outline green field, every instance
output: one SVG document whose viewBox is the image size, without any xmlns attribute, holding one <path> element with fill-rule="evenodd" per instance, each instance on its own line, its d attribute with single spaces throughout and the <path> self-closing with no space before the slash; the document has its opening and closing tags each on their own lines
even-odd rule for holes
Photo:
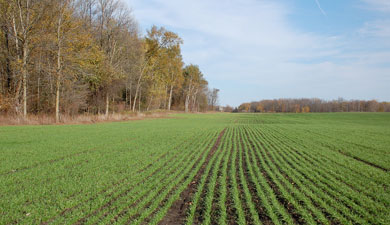
<svg viewBox="0 0 390 225">
<path fill-rule="evenodd" d="M 37 126 L 12 126 L 0 127 L 0 224 L 227 224 L 390 224 L 390 113 L 346 113 L 314 114 L 177 114 L 169 118 L 127 122 L 83 125 Z"/>
</svg>

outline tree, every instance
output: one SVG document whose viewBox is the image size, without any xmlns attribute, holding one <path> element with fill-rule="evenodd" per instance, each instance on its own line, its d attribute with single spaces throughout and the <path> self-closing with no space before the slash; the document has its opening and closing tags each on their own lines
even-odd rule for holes
<svg viewBox="0 0 390 225">
<path fill-rule="evenodd" d="M 56 71 L 55 75 L 56 83 L 55 114 L 56 122 L 59 122 L 60 116 L 60 94 L 63 83 L 67 83 L 72 85 L 71 89 L 77 90 L 78 87 L 82 87 L 84 82 L 100 74 L 104 71 L 103 67 L 105 66 L 104 61 L 105 57 L 103 52 L 99 50 L 90 33 L 84 30 L 83 23 L 79 18 L 74 18 L 73 15 L 75 11 L 73 1 L 71 0 L 57 0 L 54 5 L 55 9 L 52 17 L 57 19 L 53 26 L 55 36 L 54 40 L 56 48 Z M 82 94 L 82 99 L 79 95 L 79 104 L 84 104 L 86 95 Z M 102 81 L 102 75 L 99 79 Z M 73 96 L 73 98 L 77 98 L 77 96 Z M 95 68 L 98 67 L 100 71 Z"/>
<path fill-rule="evenodd" d="M 172 32 L 167 31 L 163 34 L 167 44 L 163 46 L 163 50 L 167 58 L 168 63 L 166 64 L 168 67 L 166 79 L 167 85 L 169 88 L 169 94 L 167 108 L 169 110 L 171 110 L 173 91 L 174 87 L 178 87 L 183 79 L 183 75 L 182 71 L 183 63 L 182 59 L 180 46 L 183 42 L 181 38 L 176 34 Z"/>
<path fill-rule="evenodd" d="M 210 108 L 213 112 L 215 109 L 216 104 L 217 106 L 218 98 L 218 94 L 220 90 L 215 88 L 214 88 L 208 92 L 208 104 L 209 104 L 211 108 Z"/>
<path fill-rule="evenodd" d="M 39 34 L 39 29 L 37 29 L 46 11 L 45 10 L 49 4 L 49 3 L 43 0 L 14 0 L 9 4 L 11 4 L 12 16 L 12 26 L 13 24 L 15 42 L 18 61 L 22 60 L 21 72 L 22 76 L 21 83 L 20 80 L 16 93 L 16 99 L 19 99 L 19 94 L 20 86 L 22 83 L 23 89 L 23 116 L 26 117 L 27 115 L 27 81 L 29 72 L 28 69 L 29 58 L 33 43 L 32 44 L 32 40 L 34 36 Z M 19 41 L 21 42 L 19 45 Z"/>
<path fill-rule="evenodd" d="M 108 116 L 109 110 L 110 96 L 115 90 L 111 85 L 124 77 L 124 74 L 121 65 L 126 63 L 126 56 L 122 53 L 126 51 L 124 47 L 126 40 L 124 34 L 128 34 L 132 32 L 137 32 L 135 28 L 135 24 L 130 12 L 127 8 L 124 7 L 123 3 L 118 0 L 98 0 L 97 3 L 97 22 L 98 26 L 97 31 L 99 35 L 99 42 L 101 48 L 105 54 L 107 70 L 104 73 L 102 87 L 105 93 L 105 115 Z"/>
<path fill-rule="evenodd" d="M 55 114 L 56 122 L 59 122 L 59 114 L 60 94 L 60 90 L 62 75 L 62 60 L 63 54 L 62 56 L 64 37 L 64 33 L 68 32 L 72 27 L 71 23 L 72 21 L 70 15 L 71 11 L 68 7 L 71 2 L 70 0 L 59 0 L 55 2 L 57 10 L 56 9 L 57 21 L 56 25 L 57 35 L 56 41 L 57 43 L 57 68 L 56 75 L 57 73 L 56 82 L 56 93 Z"/>
<path fill-rule="evenodd" d="M 303 114 L 304 113 L 306 113 L 310 112 L 310 107 L 308 106 L 304 106 L 302 109 Z"/>
<path fill-rule="evenodd" d="M 149 72 L 153 69 L 154 65 L 157 61 L 157 57 L 159 52 L 159 39 L 161 31 L 155 26 L 154 26 L 147 32 L 147 36 L 144 41 L 143 46 L 144 47 L 143 62 L 141 66 L 140 66 L 138 78 L 137 80 L 135 94 L 133 104 L 133 109 L 131 110 L 135 111 L 137 100 L 140 90 L 140 89 L 145 72 Z"/>
<path fill-rule="evenodd" d="M 148 32 L 144 40 L 145 52 L 144 64 L 138 79 L 135 96 L 135 100 L 137 99 L 139 87 L 143 78 L 146 83 L 146 88 L 149 96 L 147 106 L 147 111 L 155 101 L 157 107 L 162 107 L 170 110 L 172 104 L 173 90 L 174 88 L 179 86 L 182 79 L 182 66 L 183 66 L 180 46 L 182 43 L 182 39 L 176 34 L 162 27 L 160 28 L 153 26 Z M 135 107 L 135 101 L 134 103 L 133 110 Z"/>
<path fill-rule="evenodd" d="M 250 108 L 250 103 L 245 103 L 241 104 L 238 108 L 239 111 L 244 112 L 249 112 Z"/>
<path fill-rule="evenodd" d="M 259 112 L 263 112 L 264 110 L 264 106 L 262 104 L 258 104 L 256 108 L 256 111 Z"/>
<path fill-rule="evenodd" d="M 185 104 L 185 112 L 189 112 L 190 108 L 190 107 L 191 102 L 193 107 L 194 106 L 198 92 L 208 83 L 204 81 L 203 74 L 202 74 L 198 66 L 196 65 L 191 64 L 191 65 L 186 66 L 183 71 L 184 78 L 184 82 Z"/>
</svg>

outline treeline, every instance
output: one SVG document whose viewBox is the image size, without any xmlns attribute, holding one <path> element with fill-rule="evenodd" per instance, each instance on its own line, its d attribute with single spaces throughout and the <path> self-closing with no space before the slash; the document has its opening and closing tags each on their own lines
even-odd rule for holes
<svg viewBox="0 0 390 225">
<path fill-rule="evenodd" d="M 209 90 L 207 81 L 197 65 L 184 65 L 181 53 L 182 40 L 176 33 L 154 26 L 142 38 L 135 18 L 121 0 L 0 0 L 0 113 L 27 115 L 29 113 L 55 114 L 57 122 L 62 114 L 72 115 L 81 113 L 106 114 L 127 110 L 140 111 L 163 109 L 169 110 L 202 111 L 209 109 L 209 103 L 215 104 L 217 89 Z"/>
<path fill-rule="evenodd" d="M 284 99 L 264 100 L 256 102 L 244 103 L 234 110 L 236 112 L 286 112 L 295 113 L 318 112 L 390 112 L 390 102 L 379 102 L 375 100 L 366 101 L 360 100 L 345 100 L 341 98 L 334 100 L 328 101 L 315 98 L 309 99 Z"/>
</svg>

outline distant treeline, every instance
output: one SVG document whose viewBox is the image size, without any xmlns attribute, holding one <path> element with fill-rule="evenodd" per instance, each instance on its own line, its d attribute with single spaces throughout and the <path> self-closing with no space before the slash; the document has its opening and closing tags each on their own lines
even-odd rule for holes
<svg viewBox="0 0 390 225">
<path fill-rule="evenodd" d="M 345 100 L 341 98 L 337 100 L 333 100 L 329 101 L 315 98 L 308 99 L 302 98 L 304 99 L 284 99 L 264 100 L 256 102 L 246 103 L 241 104 L 238 108 L 234 109 L 235 112 L 289 112 L 294 113 L 317 112 L 390 112 L 390 102 L 379 102 L 375 100 L 366 101 L 364 100 Z"/>
<path fill-rule="evenodd" d="M 198 66 L 192 64 L 184 65 L 181 53 L 182 39 L 176 33 L 154 26 L 143 36 L 139 30 L 137 22 L 123 0 L 0 0 L 0 114 L 55 114 L 57 122 L 62 114 L 72 115 L 81 113 L 102 114 L 124 111 L 145 111 L 157 109 L 195 111 L 203 111 L 214 108 L 217 101 L 218 89 L 209 90 L 207 82 Z"/>
</svg>

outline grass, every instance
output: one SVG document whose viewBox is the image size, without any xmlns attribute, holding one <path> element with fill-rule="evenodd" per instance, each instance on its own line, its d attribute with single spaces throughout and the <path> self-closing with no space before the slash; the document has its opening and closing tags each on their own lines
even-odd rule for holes
<svg viewBox="0 0 390 225">
<path fill-rule="evenodd" d="M 314 114 L 178 114 L 164 119 L 80 125 L 40 126 L 0 126 L 0 224 L 157 224 L 168 221 L 172 224 L 248 224 L 387 224 L 390 219 L 390 113 L 320 113 Z"/>
</svg>

